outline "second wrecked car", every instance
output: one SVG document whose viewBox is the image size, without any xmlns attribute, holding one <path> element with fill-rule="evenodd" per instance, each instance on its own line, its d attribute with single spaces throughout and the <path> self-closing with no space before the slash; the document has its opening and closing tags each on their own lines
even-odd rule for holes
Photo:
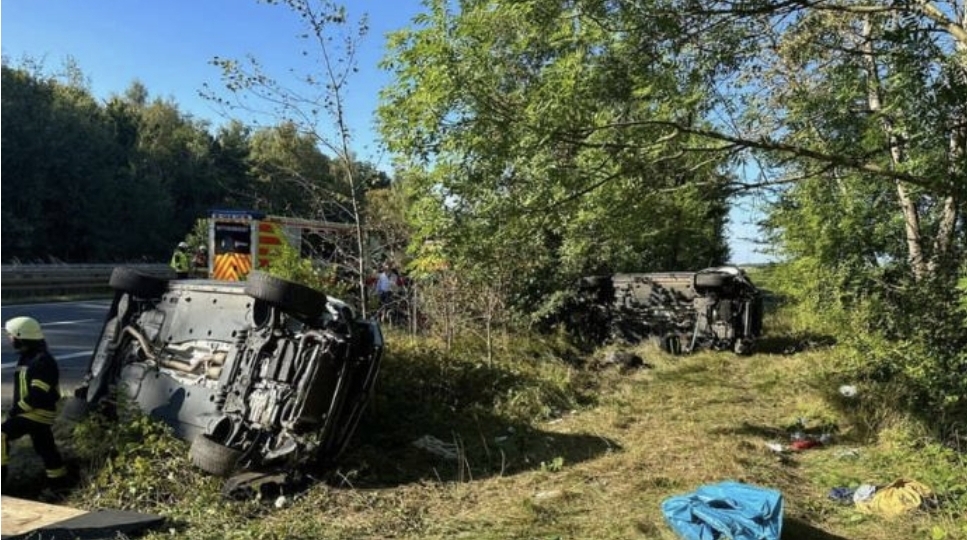
<svg viewBox="0 0 967 540">
<path fill-rule="evenodd" d="M 704 348 L 733 351 L 739 354 L 751 354 L 762 331 L 762 294 L 742 269 L 734 266 L 719 266 L 692 272 L 626 273 L 582 278 L 580 285 L 580 303 L 587 320 L 581 321 L 582 331 L 594 333 L 592 339 L 598 342 L 615 339 L 630 342 L 653 339 L 666 351 L 677 354 Z"/>
</svg>

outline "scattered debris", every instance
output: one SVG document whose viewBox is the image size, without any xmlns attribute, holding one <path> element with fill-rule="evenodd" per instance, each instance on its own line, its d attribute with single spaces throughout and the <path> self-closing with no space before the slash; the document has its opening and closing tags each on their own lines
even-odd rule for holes
<svg viewBox="0 0 967 540">
<path fill-rule="evenodd" d="M 773 443 L 766 443 L 767 448 L 776 453 L 784 453 L 788 450 L 781 444 L 772 442 Z"/>
<path fill-rule="evenodd" d="M 858 394 L 858 388 L 854 385 L 841 385 L 838 390 L 841 396 L 848 398 L 855 398 Z"/>
<path fill-rule="evenodd" d="M 859 511 L 869 514 L 875 514 L 887 517 L 896 517 L 914 510 L 935 508 L 938 504 L 937 500 L 931 488 L 917 481 L 905 479 L 899 479 L 883 487 L 876 489 L 869 499 L 856 502 L 856 506 Z"/>
<path fill-rule="evenodd" d="M 797 451 L 801 451 L 809 449 L 823 445 L 818 439 L 809 438 L 798 439 L 790 443 L 790 449 Z"/>
<path fill-rule="evenodd" d="M 831 444 L 832 440 L 832 436 L 828 431 L 824 431 L 818 435 L 807 431 L 805 425 L 805 420 L 800 418 L 795 427 L 796 430 L 790 436 L 790 449 L 796 451 L 801 451 Z"/>
<path fill-rule="evenodd" d="M 870 501 L 873 497 L 877 489 L 877 486 L 870 484 L 861 484 L 854 492 L 852 500 L 855 504 L 858 504 Z"/>
<path fill-rule="evenodd" d="M 844 504 L 853 504 L 861 512 L 868 514 L 875 514 L 887 517 L 895 517 L 914 510 L 921 509 L 925 510 L 935 508 L 938 504 L 937 498 L 929 487 L 919 482 L 905 479 L 899 479 L 881 488 L 872 484 L 862 484 L 856 488 L 842 487 L 833 488 L 829 494 L 829 498 Z"/>
<path fill-rule="evenodd" d="M 437 438 L 430 435 L 426 435 L 413 442 L 412 445 L 431 453 L 449 460 L 457 460 L 458 456 L 458 448 L 456 444 L 451 443 L 447 443 Z"/>
<path fill-rule="evenodd" d="M 854 489 L 847 487 L 835 487 L 830 490 L 827 498 L 845 505 L 849 504 L 853 504 L 853 498 L 855 491 Z"/>
</svg>

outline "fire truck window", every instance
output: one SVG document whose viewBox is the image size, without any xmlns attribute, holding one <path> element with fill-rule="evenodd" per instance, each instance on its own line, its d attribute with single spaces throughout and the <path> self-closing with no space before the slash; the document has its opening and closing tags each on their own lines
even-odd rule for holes
<svg viewBox="0 0 967 540">
<path fill-rule="evenodd" d="M 243 224 L 231 223 L 216 223 L 215 228 L 215 253 L 220 254 L 231 253 L 250 254 L 250 232 L 249 227 Z"/>
</svg>

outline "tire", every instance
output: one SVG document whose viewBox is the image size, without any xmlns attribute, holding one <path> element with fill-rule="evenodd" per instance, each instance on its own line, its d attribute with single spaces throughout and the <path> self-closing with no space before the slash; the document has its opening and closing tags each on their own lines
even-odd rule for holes
<svg viewBox="0 0 967 540">
<path fill-rule="evenodd" d="M 225 477 L 231 474 L 236 468 L 242 452 L 214 441 L 204 434 L 199 434 L 193 441 L 190 447 L 189 456 L 191 463 L 205 472 L 216 476 Z"/>
<path fill-rule="evenodd" d="M 694 287 L 696 290 L 703 289 L 718 289 L 724 287 L 732 278 L 732 276 L 719 273 L 698 273 L 694 275 Z"/>
<path fill-rule="evenodd" d="M 125 267 L 116 267 L 112 272 L 109 282 L 110 288 L 136 296 L 146 298 L 157 298 L 161 296 L 167 288 L 167 280 L 153 276 L 144 274 L 134 269 Z"/>
<path fill-rule="evenodd" d="M 311 319 L 316 318 L 322 314 L 326 306 L 327 298 L 325 294 L 309 287 L 272 276 L 263 272 L 256 271 L 249 274 L 245 287 L 245 293 L 254 298 L 263 301 L 284 311 Z"/>
</svg>

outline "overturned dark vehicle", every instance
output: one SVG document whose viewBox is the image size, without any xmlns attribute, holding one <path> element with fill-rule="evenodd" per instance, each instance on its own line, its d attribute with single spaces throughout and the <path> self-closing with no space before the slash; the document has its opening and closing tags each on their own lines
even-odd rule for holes
<svg viewBox="0 0 967 540">
<path fill-rule="evenodd" d="M 580 281 L 579 302 L 583 318 L 575 328 L 597 342 L 620 341 L 635 343 L 647 339 L 655 341 L 666 351 L 677 354 L 686 353 L 700 349 L 731 350 L 739 354 L 751 354 L 762 331 L 762 294 L 742 269 L 734 266 L 722 266 L 690 272 L 634 273 L 587 277 Z"/>
<path fill-rule="evenodd" d="M 115 268 L 109 283 L 116 293 L 86 376 L 86 384 L 75 393 L 81 406 L 111 403 L 115 395 L 124 396 L 146 413 L 170 425 L 177 436 L 189 442 L 192 463 L 210 473 L 226 477 L 238 473 L 296 471 L 306 465 L 329 463 L 344 450 L 373 391 L 383 351 L 382 333 L 376 323 L 358 318 L 349 306 L 318 291 L 259 272 L 252 272 L 244 283 L 203 280 L 164 280 L 123 267 Z"/>
</svg>

